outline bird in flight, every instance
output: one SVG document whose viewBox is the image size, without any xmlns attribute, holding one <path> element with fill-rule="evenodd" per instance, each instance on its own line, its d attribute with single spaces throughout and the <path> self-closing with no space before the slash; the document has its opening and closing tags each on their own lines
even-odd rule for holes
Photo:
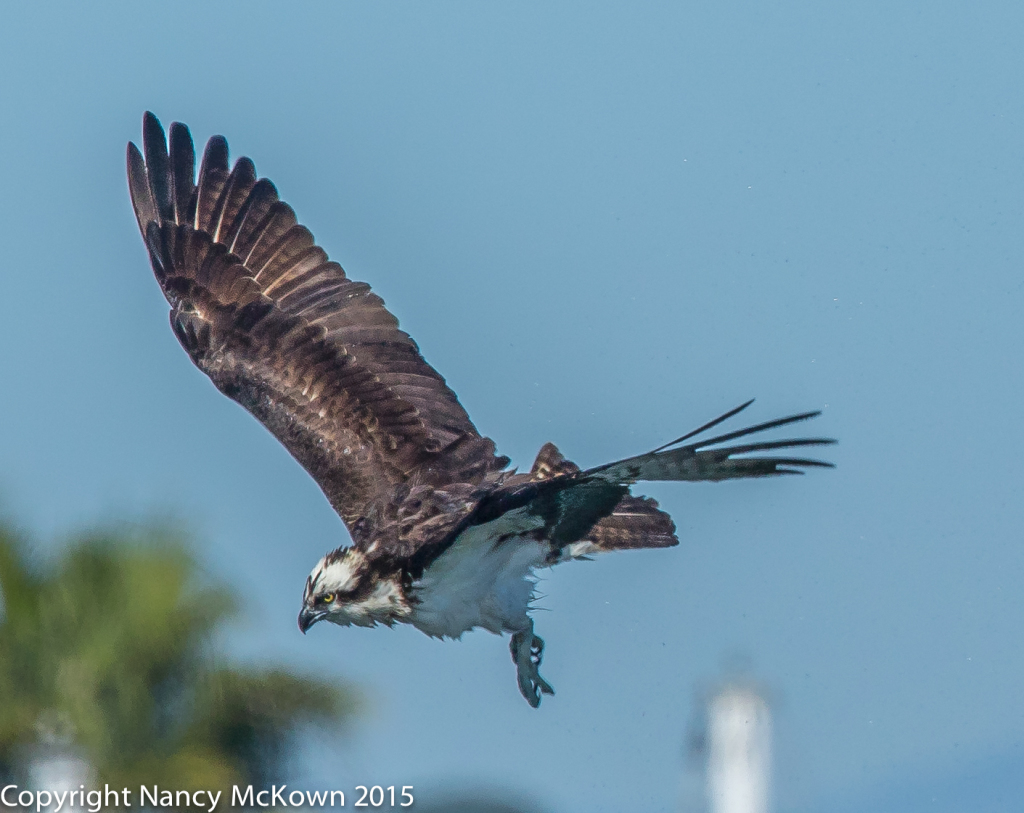
<svg viewBox="0 0 1024 813">
<path fill-rule="evenodd" d="M 352 542 L 324 555 L 306 579 L 298 621 L 301 632 L 324 620 L 343 626 L 409 623 L 430 636 L 454 639 L 475 628 L 508 634 L 521 694 L 535 708 L 553 688 L 538 674 L 544 645 L 530 617 L 537 569 L 604 551 L 669 547 L 678 544 L 673 521 L 652 499 L 630 494 L 638 481 L 713 481 L 790 474 L 831 464 L 794 455 L 797 449 L 833 443 L 825 438 L 751 440 L 749 436 L 814 417 L 818 412 L 801 413 L 709 437 L 707 432 L 749 406 L 749 402 L 648 453 L 585 470 L 566 459 L 551 442 L 543 446 L 529 472 L 517 473 L 488 437 L 481 436 L 457 398 L 367 284 L 349 279 L 339 264 L 330 260 L 267 178 L 257 178 L 253 162 L 244 156 L 229 168 L 227 142 L 219 135 L 208 140 L 196 179 L 194 143 L 185 124 L 172 123 L 168 140 L 158 118 L 147 112 L 143 122 L 143 149 L 128 144 L 127 169 L 132 203 L 157 281 L 170 305 L 170 324 L 183 349 L 220 391 L 243 406 L 279 440 L 315 480 L 348 529 Z"/>
</svg>

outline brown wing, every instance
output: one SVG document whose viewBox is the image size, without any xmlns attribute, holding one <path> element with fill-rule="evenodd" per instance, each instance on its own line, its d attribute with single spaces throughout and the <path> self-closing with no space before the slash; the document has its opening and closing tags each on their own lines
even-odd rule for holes
<svg viewBox="0 0 1024 813">
<path fill-rule="evenodd" d="M 196 365 L 223 391 L 258 418 L 313 476 L 358 542 L 382 537 L 381 527 L 414 489 L 466 495 L 489 473 L 507 466 L 507 459 L 496 457 L 493 441 L 480 436 L 456 397 L 366 283 L 350 280 L 314 241 L 268 179 L 257 179 L 253 162 L 241 157 L 229 171 L 227 142 L 217 135 L 208 142 L 196 184 L 194 147 L 188 128 L 179 123 L 171 124 L 169 152 L 160 122 L 147 112 L 143 126 L 145 160 L 133 143 L 128 146 L 128 177 L 133 205 L 157 278 L 172 308 L 171 326 Z"/>
</svg>

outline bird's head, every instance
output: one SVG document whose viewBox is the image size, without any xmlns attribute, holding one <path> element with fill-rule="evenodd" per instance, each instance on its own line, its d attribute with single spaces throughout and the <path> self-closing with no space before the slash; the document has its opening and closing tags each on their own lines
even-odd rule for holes
<svg viewBox="0 0 1024 813">
<path fill-rule="evenodd" d="M 317 622 L 324 620 L 343 626 L 353 625 L 371 627 L 379 623 L 391 626 L 409 612 L 410 608 L 403 591 L 399 574 L 382 570 L 371 563 L 363 553 L 355 548 L 340 548 L 323 557 L 313 569 L 305 585 L 302 607 L 298 617 L 299 629 L 304 633 Z"/>
</svg>

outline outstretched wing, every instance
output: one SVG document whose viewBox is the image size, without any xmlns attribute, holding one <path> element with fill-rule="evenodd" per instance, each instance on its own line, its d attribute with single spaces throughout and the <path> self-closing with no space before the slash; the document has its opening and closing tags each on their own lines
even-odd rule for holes
<svg viewBox="0 0 1024 813">
<path fill-rule="evenodd" d="M 570 556 L 578 555 L 571 546 L 581 543 L 582 552 L 630 548 L 667 547 L 678 543 L 671 518 L 651 499 L 630 495 L 630 486 L 642 481 L 713 481 L 803 473 L 803 468 L 832 467 L 832 463 L 801 457 L 758 456 L 763 452 L 780 452 L 836 443 L 830 438 L 802 438 L 748 442 L 723 446 L 732 441 L 813 418 L 821 413 L 808 412 L 777 419 L 680 446 L 746 409 L 753 401 L 749 401 L 652 452 L 585 470 L 564 459 L 551 443 L 543 447 L 530 474 L 509 476 L 480 502 L 469 521 L 482 525 L 523 507 L 543 525 L 545 539 Z"/>
<path fill-rule="evenodd" d="M 128 179 L 133 206 L 158 281 L 171 305 L 171 327 L 195 364 L 225 393 L 257 417 L 310 473 L 349 528 L 357 544 L 382 535 L 380 526 L 414 490 L 452 494 L 464 499 L 487 474 L 507 466 L 507 459 L 496 457 L 492 440 L 481 437 L 456 397 L 366 283 L 350 280 L 339 264 L 330 261 L 268 179 L 257 179 L 253 162 L 243 157 L 229 170 L 227 142 L 217 135 L 208 142 L 196 182 L 194 145 L 187 127 L 175 122 L 170 128 L 170 150 L 158 119 L 147 112 L 143 124 L 143 156 L 133 143 L 128 146 Z"/>
</svg>

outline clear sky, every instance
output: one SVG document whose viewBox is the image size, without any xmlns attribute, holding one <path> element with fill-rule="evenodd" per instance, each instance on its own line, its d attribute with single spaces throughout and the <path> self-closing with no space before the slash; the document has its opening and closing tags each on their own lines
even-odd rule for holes
<svg viewBox="0 0 1024 813">
<path fill-rule="evenodd" d="M 425 797 L 442 784 L 487 785 L 533 798 L 555 812 L 673 809 L 696 695 L 739 658 L 775 698 L 777 810 L 821 811 L 895 787 L 927 795 L 933 777 L 988 775 L 978 765 L 1018 763 L 1024 727 L 1021 448 L 1024 171 L 1023 8 L 1019 2 L 863 3 L 142 3 L 115 4 L 7 4 L 0 27 L 0 236 L 3 288 L 0 304 L 0 491 L 9 514 L 45 539 L 116 517 L 178 517 L 196 532 L 202 562 L 241 591 L 244 616 L 227 638 L 238 657 L 277 660 L 364 686 L 370 710 L 347 745 L 309 742 L 293 776 L 306 784 L 414 784 Z M 835 471 L 775 481 L 649 488 L 675 516 L 682 544 L 674 550 L 615 555 L 546 572 L 537 631 L 548 641 L 544 673 L 559 692 L 534 712 L 519 697 L 505 642 L 480 631 L 457 643 L 432 641 L 414 630 L 295 629 L 302 584 L 315 560 L 347 535 L 314 484 L 267 432 L 194 369 L 175 341 L 130 210 L 123 153 L 146 111 L 190 124 L 198 142 L 220 132 L 280 189 L 331 256 L 382 295 L 485 432 L 522 467 L 548 439 L 584 466 L 651 449 L 754 395 L 753 420 L 822 407 L 813 431 L 838 437 Z"/>
</svg>

